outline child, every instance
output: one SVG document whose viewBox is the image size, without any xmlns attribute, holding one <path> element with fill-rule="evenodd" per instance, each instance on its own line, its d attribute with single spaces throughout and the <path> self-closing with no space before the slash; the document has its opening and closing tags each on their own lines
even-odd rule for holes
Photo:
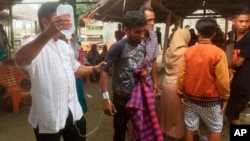
<svg viewBox="0 0 250 141">
<path fill-rule="evenodd" d="M 215 34 L 217 27 L 217 23 L 212 19 L 208 18 L 204 18 L 199 20 L 196 24 L 196 28 L 198 32 L 198 44 L 195 45 L 187 49 L 184 54 L 182 63 L 180 69 L 179 75 L 177 81 L 177 93 L 181 99 L 183 105 L 184 111 L 184 117 L 186 126 L 185 141 L 193 141 L 195 133 L 197 132 L 199 125 L 200 119 L 203 120 L 206 125 L 210 130 L 209 141 L 220 141 L 223 124 L 223 114 L 225 110 L 229 96 L 229 80 L 228 65 L 226 56 L 223 50 L 216 46 L 211 43 L 211 39 Z"/>
</svg>

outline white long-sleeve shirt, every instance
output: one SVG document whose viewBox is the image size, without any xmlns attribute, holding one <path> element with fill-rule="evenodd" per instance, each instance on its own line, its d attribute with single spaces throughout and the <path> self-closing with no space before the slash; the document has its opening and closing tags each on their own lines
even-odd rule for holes
<svg viewBox="0 0 250 141">
<path fill-rule="evenodd" d="M 72 48 L 69 47 L 65 42 L 61 40 L 55 41 L 52 38 L 43 48 L 36 58 L 34 59 L 30 65 L 24 67 L 28 72 L 30 76 L 32 86 L 31 87 L 32 104 L 31 109 L 28 120 L 31 125 L 35 128 L 39 127 L 39 133 L 55 133 L 64 128 L 69 113 L 69 109 L 72 113 L 74 121 L 79 120 L 83 115 L 83 113 L 79 103 L 76 90 L 74 72 L 79 68 L 80 64 L 75 60 Z M 35 39 L 34 37 L 31 37 L 22 44 L 25 44 Z"/>
</svg>

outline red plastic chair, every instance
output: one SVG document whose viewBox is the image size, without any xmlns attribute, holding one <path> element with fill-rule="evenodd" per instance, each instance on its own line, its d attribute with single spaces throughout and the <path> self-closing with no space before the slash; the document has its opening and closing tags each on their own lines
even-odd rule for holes
<svg viewBox="0 0 250 141">
<path fill-rule="evenodd" d="M 21 86 L 22 79 L 23 80 L 29 80 L 29 78 L 20 70 L 14 65 L 3 65 L 5 66 L 0 66 L 0 84 L 6 87 L 6 92 L 3 98 L 3 107 L 7 97 L 11 97 L 12 99 L 13 111 L 14 113 L 18 113 L 19 112 L 19 108 L 21 101 L 24 97 L 26 97 L 30 96 L 30 90 L 28 89 L 23 89 Z"/>
</svg>

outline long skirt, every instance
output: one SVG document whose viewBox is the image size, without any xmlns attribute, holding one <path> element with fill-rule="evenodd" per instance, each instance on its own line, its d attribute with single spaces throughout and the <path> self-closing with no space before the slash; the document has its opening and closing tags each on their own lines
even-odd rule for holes
<svg viewBox="0 0 250 141">
<path fill-rule="evenodd" d="M 162 92 L 159 107 L 158 114 L 159 122 L 162 132 L 167 136 L 174 137 L 172 138 L 179 139 L 185 136 L 185 130 L 184 113 L 181 102 L 179 97 L 176 93 L 176 83 L 170 83 L 166 82 L 166 79 L 164 78 L 162 86 Z"/>
</svg>

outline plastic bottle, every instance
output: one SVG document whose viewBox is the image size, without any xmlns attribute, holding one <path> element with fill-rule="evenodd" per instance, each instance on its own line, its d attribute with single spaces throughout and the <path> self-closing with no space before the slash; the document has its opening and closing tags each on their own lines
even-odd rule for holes
<svg viewBox="0 0 250 141">
<path fill-rule="evenodd" d="M 70 24 L 71 28 L 67 30 L 61 30 L 61 33 L 64 34 L 67 39 L 70 39 L 72 34 L 74 34 L 75 30 L 74 17 L 73 7 L 71 5 L 67 4 L 63 5 L 59 5 L 57 8 L 57 15 L 66 14 L 70 14 L 71 20 L 72 25 L 71 26 Z"/>
</svg>

